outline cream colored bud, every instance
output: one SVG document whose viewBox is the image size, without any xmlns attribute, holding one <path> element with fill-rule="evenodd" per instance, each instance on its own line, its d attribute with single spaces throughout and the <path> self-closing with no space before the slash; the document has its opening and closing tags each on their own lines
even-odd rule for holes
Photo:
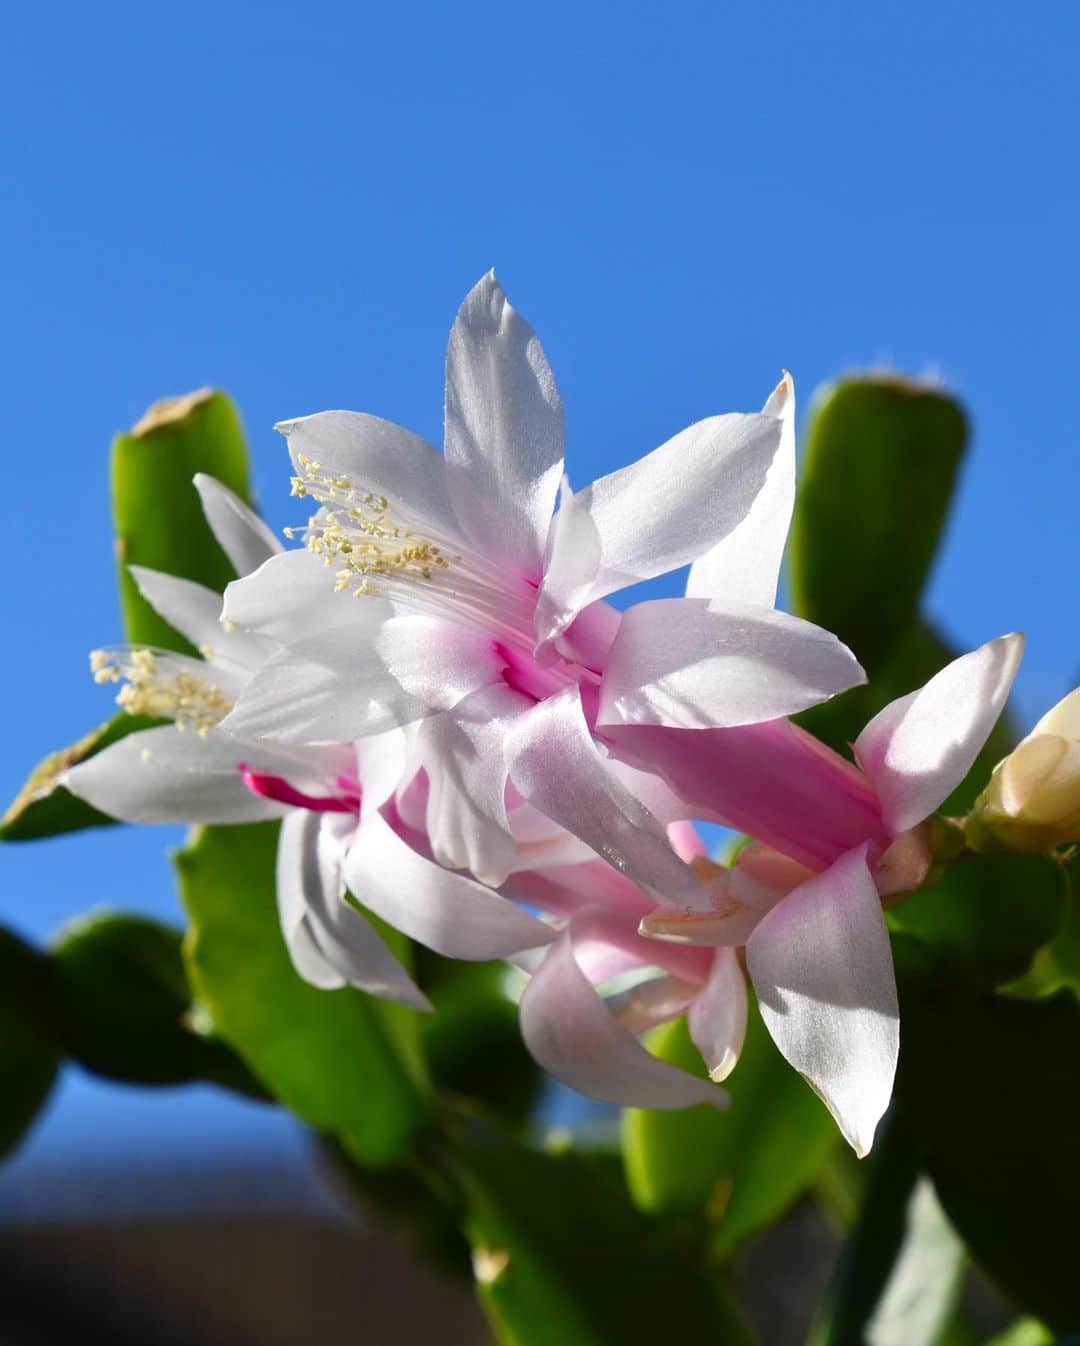
<svg viewBox="0 0 1080 1346">
<path fill-rule="evenodd" d="M 995 769 L 986 789 L 977 801 L 965 827 L 968 843 L 976 850 L 1036 853 L 1080 840 L 1080 687 L 1045 714 L 1032 731 Z"/>
</svg>

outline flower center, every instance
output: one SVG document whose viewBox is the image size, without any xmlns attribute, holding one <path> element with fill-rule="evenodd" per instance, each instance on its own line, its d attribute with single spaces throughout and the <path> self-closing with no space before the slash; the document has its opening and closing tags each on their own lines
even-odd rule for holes
<svg viewBox="0 0 1080 1346">
<path fill-rule="evenodd" d="M 304 527 L 285 529 L 287 538 L 302 538 L 307 549 L 335 570 L 335 590 L 358 597 L 379 594 L 415 611 L 464 623 L 530 652 L 534 644 L 533 623 L 535 587 L 482 556 L 457 535 L 443 536 L 430 520 L 412 515 L 406 505 L 353 481 L 348 475 L 327 471 L 321 463 L 297 453 L 297 474 L 292 479 L 292 495 L 313 500 L 321 506 Z"/>
<path fill-rule="evenodd" d="M 174 720 L 179 730 L 193 729 L 203 737 L 232 710 L 233 701 L 221 688 L 196 670 L 200 667 L 192 660 L 189 667 L 182 656 L 162 654 L 146 647 L 127 650 L 96 650 L 91 653 L 91 668 L 95 681 L 101 684 L 124 681 L 115 701 L 129 714 Z"/>
</svg>

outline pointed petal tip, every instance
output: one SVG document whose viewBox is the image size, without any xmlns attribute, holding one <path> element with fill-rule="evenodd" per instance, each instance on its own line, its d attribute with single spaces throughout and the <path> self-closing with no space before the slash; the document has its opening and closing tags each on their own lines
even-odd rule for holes
<svg viewBox="0 0 1080 1346">
<path fill-rule="evenodd" d="M 738 1053 L 731 1049 L 728 1049 L 719 1063 L 709 1071 L 709 1079 L 716 1084 L 721 1084 L 733 1071 L 738 1060 Z M 730 1102 L 730 1096 L 723 1090 L 726 1099 Z"/>
</svg>

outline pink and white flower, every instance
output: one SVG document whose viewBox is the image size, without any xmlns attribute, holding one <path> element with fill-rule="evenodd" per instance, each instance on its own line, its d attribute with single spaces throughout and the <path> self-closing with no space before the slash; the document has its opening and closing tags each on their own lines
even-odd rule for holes
<svg viewBox="0 0 1080 1346">
<path fill-rule="evenodd" d="M 557 769 L 559 757 L 591 758 L 598 773 L 605 767 L 577 705 L 567 694 L 546 705 L 547 733 L 538 718 L 518 732 L 511 747 L 513 781 L 528 799 L 584 839 L 655 900 L 639 923 L 640 934 L 661 943 L 727 954 L 710 986 L 709 1022 L 738 1024 L 745 990 L 734 950 L 742 949 L 763 1018 L 780 1051 L 821 1096 L 858 1155 L 866 1155 L 891 1094 L 899 1047 L 899 1010 L 882 900 L 920 886 L 931 862 L 924 823 L 965 777 L 1006 702 L 1022 653 L 1023 637 L 1009 634 L 953 661 L 920 689 L 888 705 L 866 727 L 854 745 L 856 767 L 789 721 L 679 734 L 649 726 L 601 726 L 611 753 L 632 766 L 658 773 L 687 816 L 727 823 L 757 838 L 727 871 L 703 858 L 677 854 L 663 820 L 669 805 L 654 788 L 652 811 L 609 774 L 606 790 L 567 791 Z M 576 1015 L 608 1013 L 589 990 L 588 959 L 581 959 L 573 920 L 530 987 L 524 1023 L 535 1050 L 550 1068 L 580 1089 L 625 1103 L 660 1106 L 651 1087 L 637 1088 L 641 1062 L 623 1072 L 614 1044 L 623 1028 L 608 1015 L 606 1058 L 599 1060 L 600 1029 L 575 1037 L 560 1008 L 576 990 Z M 678 888 L 683 894 L 673 903 L 663 895 Z"/>
<path fill-rule="evenodd" d="M 96 652 L 92 662 L 99 682 L 120 684 L 119 701 L 128 711 L 174 722 L 133 733 L 64 774 L 64 786 L 112 817 L 133 822 L 239 823 L 282 818 L 277 865 L 277 897 L 283 932 L 296 968 L 306 980 L 328 989 L 347 984 L 424 1009 L 428 1002 L 369 922 L 346 898 L 347 885 L 364 908 L 447 956 L 475 959 L 501 957 L 545 944 L 555 937 L 550 928 L 513 902 L 467 875 L 450 872 L 422 853 L 425 838 L 412 847 L 397 826 L 397 796 L 417 775 L 405 733 L 395 730 L 354 742 L 314 746 L 269 745 L 238 738 L 222 722 L 247 683 L 279 648 L 275 639 L 235 630 L 220 622 L 221 596 L 201 585 L 137 566 L 130 569 L 142 593 L 165 619 L 201 651 L 201 659 L 169 651 L 122 647 Z M 236 568 L 260 564 L 281 549 L 260 519 L 221 484 L 205 476 L 196 480 L 212 530 Z M 579 859 L 586 848 L 519 800 L 507 816 L 515 844 L 511 870 Z"/>
<path fill-rule="evenodd" d="M 295 470 L 294 491 L 318 505 L 302 533 L 307 547 L 275 557 L 226 592 L 225 616 L 239 627 L 285 644 L 247 685 L 225 726 L 241 736 L 300 745 L 341 742 L 415 723 L 414 757 L 432 782 L 426 828 L 436 860 L 498 886 L 511 871 L 515 849 L 506 811 L 509 741 L 550 702 L 574 698 L 590 730 L 606 735 L 600 721 L 685 730 L 768 721 L 818 703 L 865 677 L 851 653 L 830 634 L 773 608 L 794 482 L 793 389 L 787 376 L 759 414 L 715 416 L 691 426 L 637 462 L 572 493 L 563 473 L 563 411 L 552 373 L 538 340 L 489 273 L 468 295 L 452 328 L 447 358 L 445 452 L 389 422 L 361 413 L 329 412 L 282 424 Z M 605 601 L 609 594 L 693 562 L 686 598 L 640 603 L 623 615 Z M 592 762 L 582 760 L 582 790 L 596 786 Z"/>
</svg>

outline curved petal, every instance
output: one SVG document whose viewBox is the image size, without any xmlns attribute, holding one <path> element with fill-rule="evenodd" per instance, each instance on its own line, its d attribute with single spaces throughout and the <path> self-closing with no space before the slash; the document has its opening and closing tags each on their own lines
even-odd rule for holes
<svg viewBox="0 0 1080 1346">
<path fill-rule="evenodd" d="M 765 722 L 799 712 L 867 680 L 852 652 L 823 628 L 770 608 L 704 599 L 673 598 L 642 602 L 626 611 L 609 656 L 601 687 L 598 723 L 662 724 L 685 729 L 713 729 Z"/>
<path fill-rule="evenodd" d="M 426 616 L 383 617 L 380 610 L 371 610 L 345 629 L 325 633 L 272 657 L 248 684 L 224 724 L 234 735 L 296 743 L 342 742 L 407 724 L 438 710 L 448 709 L 477 688 L 497 679 L 503 666 L 492 642 L 463 627 Z"/>
<path fill-rule="evenodd" d="M 996 639 L 950 663 L 918 690 L 889 704 L 871 720 L 853 745 L 857 760 L 877 792 L 886 825 L 894 836 L 905 831 L 931 815 L 964 779 L 1004 708 L 1023 653 L 1024 637 L 1017 632 Z"/>
<path fill-rule="evenodd" d="M 662 825 L 609 768 L 589 735 L 577 687 L 570 687 L 537 705 L 514 725 L 507 742 L 511 778 L 522 795 L 545 814 L 590 845 L 604 859 L 658 899 L 703 901 L 703 889 L 693 870 L 675 855 Z"/>
<path fill-rule="evenodd" d="M 734 414 L 711 417 L 686 429 L 637 462 L 599 479 L 572 498 L 564 485 L 559 515 L 567 510 L 567 519 L 556 523 L 537 609 L 537 639 L 543 645 L 565 629 L 585 604 L 635 582 L 664 574 L 694 560 L 730 534 L 747 516 L 763 485 L 781 439 L 782 421 L 775 416 Z"/>
<path fill-rule="evenodd" d="M 467 534 L 490 559 L 515 566 L 524 577 L 537 581 L 562 467 L 564 432 L 562 405 L 553 375 L 536 334 L 511 306 L 491 271 L 466 296 L 451 331 L 446 361 L 446 466 L 453 506 Z"/>
<path fill-rule="evenodd" d="M 252 573 L 232 582 L 226 587 L 221 612 L 222 621 L 286 645 L 296 644 L 357 620 L 370 621 L 381 615 L 384 619 L 392 610 L 387 602 L 369 595 L 360 603 L 334 591 L 334 574 L 320 558 L 303 549 L 293 549 L 271 558 Z"/>
<path fill-rule="evenodd" d="M 280 423 L 275 427 L 286 436 L 290 455 L 302 477 L 301 456 L 320 465 L 322 471 L 345 477 L 357 490 L 368 490 L 387 498 L 395 513 L 423 532 L 430 528 L 448 540 L 461 535 L 449 500 L 444 460 L 437 450 L 421 437 L 393 423 L 369 414 L 345 411 L 328 411 Z"/>
<path fill-rule="evenodd" d="M 577 964 L 572 931 L 568 928 L 550 949 L 524 991 L 519 1008 L 523 1037 L 532 1055 L 551 1074 L 579 1092 L 618 1105 L 672 1110 L 706 1102 L 720 1108 L 727 1106 L 729 1097 L 715 1086 L 654 1058 L 607 1008 Z"/>
<path fill-rule="evenodd" d="M 272 773 L 282 775 L 287 768 L 279 756 L 246 746 L 215 730 L 203 736 L 168 725 L 134 733 L 62 774 L 60 784 L 107 815 L 127 822 L 244 823 L 284 816 L 286 807 L 251 793 L 245 786 L 237 766 L 245 759 Z"/>
<path fill-rule="evenodd" d="M 376 815 L 362 821 L 345 862 L 345 876 L 350 890 L 359 901 L 386 922 L 426 946 L 449 957 L 476 960 L 504 957 L 522 950 L 550 943 L 555 936 L 549 927 L 491 889 L 422 857 L 397 835 L 383 817 Z"/>
<path fill-rule="evenodd" d="M 775 604 L 778 581 L 795 498 L 795 390 L 791 375 L 785 371 L 783 378 L 766 403 L 762 414 L 776 416 L 783 423 L 779 445 L 762 487 L 746 516 L 717 545 L 692 563 L 685 592 L 688 597 L 719 598 L 771 607 Z"/>
<path fill-rule="evenodd" d="M 162 617 L 201 651 L 205 658 L 213 660 L 219 657 L 248 671 L 256 670 L 267 658 L 269 647 L 256 636 L 229 630 L 221 623 L 222 595 L 198 583 L 133 564 L 128 569 L 140 592 Z"/>
<path fill-rule="evenodd" d="M 255 570 L 266 560 L 283 550 L 282 545 L 263 520 L 232 491 L 215 478 L 200 472 L 194 476 L 194 484 L 200 496 L 203 512 L 214 536 L 239 576 L 243 576 Z"/>
<path fill-rule="evenodd" d="M 747 995 L 745 979 L 734 948 L 719 948 L 716 952 L 708 979 L 696 996 L 688 1011 L 689 1034 L 703 1056 L 711 1080 L 721 1083 L 735 1067 L 744 1042 L 747 1020 Z"/>
<path fill-rule="evenodd" d="M 398 790 L 406 780 L 410 753 L 410 729 L 395 728 L 380 734 L 373 734 L 358 740 L 354 746 L 356 780 L 361 788 L 361 816 L 365 818 L 371 813 L 379 810 Z"/>
<path fill-rule="evenodd" d="M 746 945 L 747 964 L 764 1021 L 782 1055 L 815 1088 L 859 1158 L 869 1153 L 877 1124 L 891 1098 L 899 1047 L 899 1012 L 890 946 L 880 900 L 866 861 L 865 845 L 841 857 L 830 869 L 796 888 L 760 922 Z"/>
<path fill-rule="evenodd" d="M 436 860 L 449 869 L 468 869 L 483 883 L 499 886 L 515 866 L 518 851 L 506 809 L 507 762 L 504 742 L 511 727 L 534 703 L 501 682 L 473 691 L 448 711 L 433 715 L 419 725 L 416 732 L 416 756 L 427 772 L 429 784 L 426 817 L 428 838 Z"/>
<path fill-rule="evenodd" d="M 420 1009 L 431 1009 L 430 1003 L 373 928 L 345 899 L 341 860 L 356 822 L 303 811 L 294 811 L 282 822 L 277 855 L 277 900 L 283 935 L 298 974 L 321 989 L 334 989 L 346 985 Z"/>
</svg>

